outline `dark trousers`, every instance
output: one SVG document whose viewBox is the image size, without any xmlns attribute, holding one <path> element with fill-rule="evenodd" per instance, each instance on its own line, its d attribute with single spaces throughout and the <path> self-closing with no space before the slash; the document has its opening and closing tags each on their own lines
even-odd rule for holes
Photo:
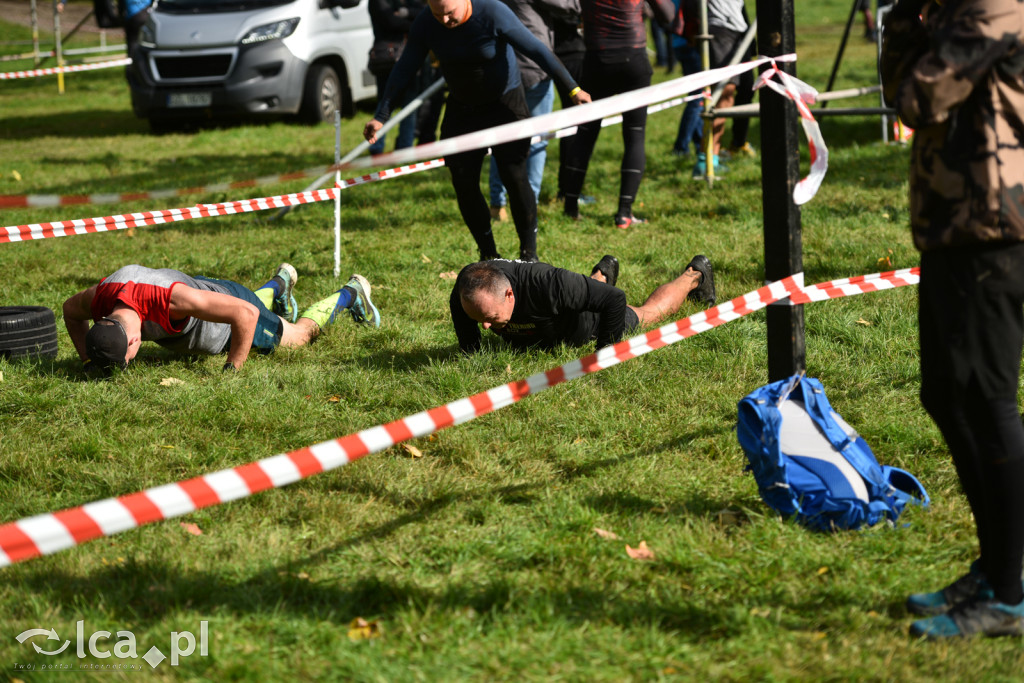
<svg viewBox="0 0 1024 683">
<path fill-rule="evenodd" d="M 584 51 L 579 52 L 557 53 L 556 54 L 572 78 L 578 83 L 582 81 Z M 566 170 L 569 152 L 574 136 L 560 138 L 559 147 L 558 196 L 563 196 L 565 191 Z M 568 89 L 565 88 L 556 80 L 555 85 L 559 96 L 562 110 L 574 105 Z"/>
<path fill-rule="evenodd" d="M 582 86 L 596 100 L 645 87 L 650 85 L 652 70 L 645 48 L 633 50 L 588 51 L 584 60 Z M 645 166 L 645 131 L 647 110 L 645 106 L 622 114 L 623 157 L 620 170 L 619 216 L 630 216 Z M 581 193 L 590 159 L 601 130 L 601 120 L 580 124 L 569 148 L 564 191 L 567 198 L 576 199 Z"/>
<path fill-rule="evenodd" d="M 937 424 L 951 452 L 961 485 L 974 515 L 981 552 L 981 565 L 999 600 L 1014 605 L 1024 598 L 1020 581 L 1024 554 L 1024 434 L 1017 399 L 1024 328 L 1024 243 L 1005 246 L 947 249 L 922 253 L 919 293 L 919 321 L 922 404 Z"/>
<path fill-rule="evenodd" d="M 527 138 L 492 147 L 492 152 L 501 180 L 507 191 L 510 209 L 520 243 L 519 257 L 524 260 L 537 260 L 537 221 L 536 198 L 528 180 L 527 163 L 531 141 Z M 479 249 L 481 258 L 489 258 L 498 255 L 492 231 L 489 205 L 481 190 L 481 171 L 486 149 L 477 149 L 444 157 L 445 164 L 450 171 L 453 187 L 461 214 Z M 502 95 L 498 101 L 484 104 L 468 104 L 449 96 L 441 129 L 441 138 L 445 139 L 523 119 L 529 116 L 522 86 Z"/>
</svg>

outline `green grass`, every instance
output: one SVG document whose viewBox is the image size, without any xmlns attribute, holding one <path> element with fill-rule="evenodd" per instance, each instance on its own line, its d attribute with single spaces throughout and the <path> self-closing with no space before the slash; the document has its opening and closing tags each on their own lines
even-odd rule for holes
<svg viewBox="0 0 1024 683">
<path fill-rule="evenodd" d="M 952 580 L 976 554 L 973 526 L 943 442 L 917 401 L 916 293 L 907 288 L 806 306 L 808 373 L 822 379 L 837 410 L 866 437 L 881 461 L 916 473 L 934 498 L 931 510 L 908 509 L 905 527 L 824 536 L 779 520 L 762 504 L 734 435 L 737 400 L 767 380 L 764 313 L 754 314 L 666 349 L 542 393 L 498 412 L 414 442 L 422 459 L 397 447 L 295 485 L 97 541 L 0 571 L 0 671 L 21 680 L 51 680 L 14 664 L 80 664 L 73 652 L 46 658 L 13 638 L 27 628 L 54 628 L 66 640 L 83 619 L 85 632 L 131 630 L 142 654 L 153 644 L 167 654 L 170 634 L 210 625 L 210 653 L 160 665 L 155 675 L 170 680 L 814 680 L 1018 680 L 1024 661 L 1018 640 L 921 643 L 906 637 L 905 595 Z M 357 271 L 369 276 L 385 322 L 378 331 L 338 323 L 311 347 L 251 358 L 239 375 L 221 374 L 222 358 L 183 361 L 148 347 L 131 369 L 107 382 L 85 382 L 62 324 L 56 362 L 0 363 L 0 520 L 10 521 L 215 471 L 364 429 L 559 365 L 581 355 L 572 349 L 514 355 L 493 342 L 482 355 L 460 358 L 447 311 L 450 282 L 438 275 L 464 266 L 475 254 L 443 170 L 347 190 L 342 200 L 342 279 Z M 198 186 L 314 167 L 333 159 L 333 129 L 274 122 L 155 137 L 132 115 L 123 76 L 117 70 L 70 75 L 61 97 L 52 78 L 0 83 L 0 194 L 73 194 Z M 651 223 L 625 233 L 611 227 L 621 150 L 616 128 L 603 132 L 587 181 L 587 193 L 600 197 L 581 223 L 567 222 L 549 199 L 558 149 L 551 146 L 540 215 L 540 254 L 556 265 L 586 272 L 606 252 L 623 262 L 620 285 L 635 304 L 701 252 L 714 260 L 721 301 L 763 284 L 760 163 L 741 159 L 713 190 L 690 180 L 688 162 L 669 156 L 679 110 L 649 119 L 648 164 L 638 209 Z M 64 299 L 128 262 L 168 266 L 258 285 L 284 260 L 298 267 L 300 305 L 340 286 L 333 276 L 332 206 L 317 203 L 267 225 L 270 212 L 190 221 L 123 232 L 1 245 L 0 303 L 60 307 Z M 802 210 L 804 260 L 808 283 L 879 271 L 880 257 L 901 268 L 917 264 L 907 225 L 907 149 L 882 145 L 874 118 L 823 119 L 832 165 L 819 195 Z M 830 0 L 798 9 L 800 77 L 823 89 L 849 4 Z M 254 197 L 238 191 L 167 202 L 2 211 L 3 226 Z M 856 32 L 836 88 L 871 83 L 873 51 Z M 347 625 L 357 616 L 380 623 L 381 638 L 352 642 Z M 368 111 L 343 123 L 344 148 L 354 147 Z M 630 560 L 623 549 L 644 541 L 656 552 L 653 563 Z M 500 250 L 515 252 L 514 230 L 506 223 L 496 229 Z M 0 22 L 0 39 L 23 39 L 28 31 Z M 85 672 L 82 679 L 131 679 L 133 673 Z M 258 191 L 272 195 L 302 188 L 302 181 Z M 613 530 L 622 540 L 602 540 L 593 528 Z M 204 534 L 190 535 L 179 522 L 197 524 Z"/>
</svg>

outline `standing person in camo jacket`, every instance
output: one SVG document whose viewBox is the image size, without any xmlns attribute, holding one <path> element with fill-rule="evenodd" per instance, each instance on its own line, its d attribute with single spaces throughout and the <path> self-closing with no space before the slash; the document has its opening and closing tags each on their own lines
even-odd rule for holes
<svg viewBox="0 0 1024 683">
<path fill-rule="evenodd" d="M 1017 400 L 1024 327 L 1024 2 L 1019 0 L 901 0 L 886 19 L 881 65 L 885 97 L 914 131 L 910 179 L 911 222 L 915 244 L 922 253 L 919 307 L 921 402 L 943 433 L 975 520 L 981 555 L 963 576 L 940 591 L 910 595 L 908 610 L 929 617 L 912 623 L 910 634 L 936 638 L 978 635 L 1024 635 L 1024 594 L 1021 577 L 1024 548 L 1024 435 Z"/>
</svg>

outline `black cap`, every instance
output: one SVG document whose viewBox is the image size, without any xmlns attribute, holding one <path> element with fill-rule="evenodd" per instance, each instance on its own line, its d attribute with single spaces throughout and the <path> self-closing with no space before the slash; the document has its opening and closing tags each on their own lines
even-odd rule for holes
<svg viewBox="0 0 1024 683">
<path fill-rule="evenodd" d="M 104 317 L 94 325 L 88 332 L 85 340 L 86 352 L 91 361 L 101 368 L 106 369 L 117 367 L 123 369 L 127 367 L 126 355 L 128 350 L 128 340 L 126 332 L 120 322 L 115 319 Z"/>
</svg>

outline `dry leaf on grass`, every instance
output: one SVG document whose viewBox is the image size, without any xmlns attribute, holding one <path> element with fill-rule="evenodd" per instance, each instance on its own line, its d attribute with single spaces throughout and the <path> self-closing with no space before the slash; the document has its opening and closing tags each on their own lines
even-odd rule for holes
<svg viewBox="0 0 1024 683">
<path fill-rule="evenodd" d="M 184 530 L 193 535 L 198 536 L 202 535 L 204 533 L 197 524 L 193 523 L 189 523 L 181 522 L 180 525 Z"/>
<path fill-rule="evenodd" d="M 416 447 L 409 444 L 404 443 L 400 446 L 407 451 L 412 458 L 419 458 L 423 457 L 423 453 Z"/>
<path fill-rule="evenodd" d="M 620 540 L 619 536 L 613 532 L 595 527 L 593 530 L 597 535 L 604 539 L 611 540 Z"/>
<path fill-rule="evenodd" d="M 817 571 L 818 576 L 825 574 L 829 572 L 829 568 L 825 566 L 821 566 Z"/>
<path fill-rule="evenodd" d="M 443 279 L 453 280 L 457 278 L 457 273 L 454 271 L 447 271 L 445 272 L 441 272 L 439 275 L 440 278 Z"/>
<path fill-rule="evenodd" d="M 367 621 L 361 617 L 357 617 L 350 622 L 348 633 L 349 639 L 354 641 L 377 638 L 383 635 L 377 621 Z"/>
<path fill-rule="evenodd" d="M 637 560 L 649 561 L 655 559 L 655 555 L 651 549 L 647 545 L 645 541 L 640 541 L 638 548 L 633 548 L 627 544 L 626 549 L 627 555 L 631 558 Z"/>
<path fill-rule="evenodd" d="M 160 382 L 160 386 L 171 386 L 182 385 L 187 384 L 182 380 L 177 378 L 169 377 L 167 378 L 163 378 Z"/>
<path fill-rule="evenodd" d="M 430 258 L 426 255 L 425 254 L 421 254 L 421 260 L 424 264 L 428 264 L 432 262 Z"/>
<path fill-rule="evenodd" d="M 734 526 L 739 525 L 742 520 L 741 512 L 724 508 L 716 513 L 718 523 L 723 526 Z"/>
<path fill-rule="evenodd" d="M 856 321 L 856 324 L 859 324 L 865 326 L 870 326 L 873 324 L 872 323 L 861 318 Z"/>
<path fill-rule="evenodd" d="M 333 403 L 337 403 L 341 401 L 340 396 L 336 395 L 331 395 L 333 396 L 328 397 L 327 401 Z"/>
</svg>

